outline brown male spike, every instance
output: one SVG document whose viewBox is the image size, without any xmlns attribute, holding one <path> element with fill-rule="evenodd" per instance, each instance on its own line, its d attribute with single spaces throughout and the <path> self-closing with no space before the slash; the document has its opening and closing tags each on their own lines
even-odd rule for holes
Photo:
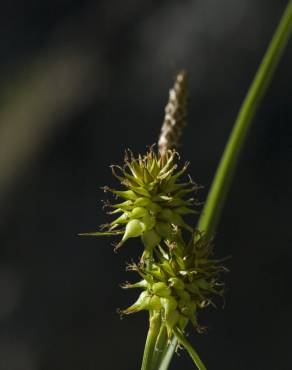
<svg viewBox="0 0 292 370">
<path fill-rule="evenodd" d="M 168 149 L 176 149 L 180 144 L 183 129 L 186 125 L 187 107 L 187 98 L 188 94 L 187 87 L 187 76 L 185 71 L 180 71 L 177 76 L 173 88 L 169 92 L 169 99 L 167 104 L 165 108 L 165 115 L 159 139 L 158 144 L 159 151 L 162 156 L 166 153 Z"/>
</svg>

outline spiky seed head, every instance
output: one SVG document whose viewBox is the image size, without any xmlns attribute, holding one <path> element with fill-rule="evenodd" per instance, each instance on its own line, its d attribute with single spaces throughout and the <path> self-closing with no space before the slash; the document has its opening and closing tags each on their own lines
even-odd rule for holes
<svg viewBox="0 0 292 370">
<path fill-rule="evenodd" d="M 145 155 L 136 157 L 129 151 L 126 152 L 124 167 L 116 166 L 112 166 L 112 171 L 114 175 L 120 182 L 124 189 L 118 190 L 105 187 L 104 191 L 113 193 L 117 197 L 122 199 L 122 201 L 112 205 L 106 204 L 113 210 L 109 213 L 117 216 L 111 223 L 106 226 L 107 230 L 93 235 L 112 235 L 124 233 L 122 239 L 118 246 L 121 246 L 127 239 L 135 237 L 141 237 L 145 248 L 150 256 L 152 251 L 160 242 L 162 238 L 172 241 L 174 241 L 174 231 L 178 229 L 185 229 L 192 232 L 192 229 L 184 220 L 185 215 L 195 213 L 194 209 L 195 199 L 189 195 L 197 192 L 198 186 L 190 180 L 182 183 L 181 179 L 187 170 L 188 164 L 179 169 L 177 163 L 179 158 L 177 152 L 173 150 L 169 150 L 162 156 L 151 148 Z"/>
<path fill-rule="evenodd" d="M 152 264 L 150 269 L 146 266 L 137 266 L 136 269 L 143 278 L 142 282 L 137 283 L 137 287 L 142 288 L 143 291 L 138 300 L 134 305 L 122 312 L 127 314 L 144 310 L 153 310 L 154 305 L 161 314 L 166 325 L 169 337 L 172 336 L 173 328 L 178 326 L 182 331 L 189 320 L 197 330 L 198 332 L 202 331 L 197 319 L 198 310 L 207 307 L 212 301 L 212 297 L 216 295 L 223 296 L 223 291 L 222 284 L 219 284 L 219 274 L 225 270 L 221 264 L 220 260 L 212 259 L 212 245 L 201 236 L 196 235 L 190 249 L 182 248 L 183 253 L 182 257 L 178 257 L 174 250 L 181 248 L 177 244 L 173 250 L 165 255 L 161 247 L 156 250 L 157 261 Z"/>
</svg>

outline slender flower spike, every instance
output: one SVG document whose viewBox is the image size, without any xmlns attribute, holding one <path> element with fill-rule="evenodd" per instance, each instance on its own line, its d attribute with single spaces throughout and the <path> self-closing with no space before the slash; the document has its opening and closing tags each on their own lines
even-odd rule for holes
<svg viewBox="0 0 292 370">
<path fill-rule="evenodd" d="M 139 156 L 136 159 L 130 151 L 126 152 L 124 167 L 116 166 L 111 166 L 113 175 L 119 180 L 124 189 L 116 190 L 105 186 L 104 191 L 113 193 L 116 197 L 122 199 L 117 204 L 106 204 L 112 210 L 108 213 L 116 217 L 112 222 L 102 227 L 105 231 L 86 234 L 95 236 L 104 235 L 117 235 L 122 234 L 122 238 L 117 247 L 121 246 L 130 238 L 141 237 L 145 250 L 144 256 L 151 256 L 154 248 L 160 244 L 162 238 L 171 242 L 176 240 L 176 230 L 180 230 L 185 229 L 192 233 L 192 228 L 184 221 L 184 216 L 196 212 L 192 207 L 196 204 L 195 199 L 188 196 L 192 193 L 195 194 L 199 187 L 190 180 L 182 183 L 181 178 L 186 172 L 188 166 L 187 162 L 180 170 L 177 165 L 178 155 L 175 150 L 169 150 L 162 155 L 159 152 L 157 155 L 151 147 L 144 157 Z"/>
<path fill-rule="evenodd" d="M 165 108 L 165 114 L 164 121 L 162 126 L 161 133 L 158 143 L 159 151 L 162 155 L 164 153 L 169 149 L 171 149 L 179 147 L 183 129 L 186 125 L 188 92 L 187 85 L 187 76 L 185 71 L 180 71 L 177 76 L 173 87 L 169 93 L 169 99 L 167 104 Z"/>
</svg>

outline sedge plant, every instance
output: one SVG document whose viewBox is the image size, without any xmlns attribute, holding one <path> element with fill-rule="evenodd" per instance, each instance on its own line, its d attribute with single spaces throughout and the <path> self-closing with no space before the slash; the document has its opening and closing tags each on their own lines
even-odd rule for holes
<svg viewBox="0 0 292 370">
<path fill-rule="evenodd" d="M 183 70 L 179 73 L 169 95 L 169 100 L 165 110 L 165 117 L 157 147 L 153 146 L 143 155 L 135 155 L 130 151 L 126 151 L 123 166 L 112 166 L 112 173 L 120 184 L 118 188 L 105 187 L 103 191 L 111 193 L 118 199 L 113 203 L 106 201 L 105 205 L 112 219 L 99 230 L 81 235 L 100 236 L 108 236 L 117 238 L 116 249 L 125 245 L 130 238 L 135 238 L 140 251 L 140 260 L 128 265 L 127 270 L 136 274 L 136 280 L 132 283 L 127 283 L 121 286 L 125 289 L 138 289 L 139 293 L 136 302 L 120 311 L 121 315 L 128 315 L 147 310 L 149 314 L 149 330 L 146 340 L 141 370 L 167 370 L 173 354 L 176 349 L 181 347 L 186 349 L 197 368 L 202 370 L 207 369 L 196 351 L 186 337 L 186 331 L 190 323 L 198 333 L 205 331 L 198 320 L 198 312 L 213 303 L 216 297 L 223 297 L 224 285 L 221 280 L 222 273 L 228 270 L 223 266 L 223 259 L 216 259 L 213 255 L 213 238 L 236 167 L 240 153 L 249 130 L 251 122 L 288 41 L 292 28 L 292 0 L 288 4 L 240 110 L 211 186 L 207 199 L 196 227 L 188 222 L 190 215 L 199 213 L 197 194 L 200 187 L 187 175 L 188 163 L 181 165 L 177 150 L 186 120 L 187 95 L 186 74 Z"/>
</svg>

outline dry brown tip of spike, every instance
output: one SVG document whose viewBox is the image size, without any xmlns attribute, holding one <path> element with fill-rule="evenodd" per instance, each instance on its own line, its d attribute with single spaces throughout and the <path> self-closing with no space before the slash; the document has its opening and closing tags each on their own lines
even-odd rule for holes
<svg viewBox="0 0 292 370">
<path fill-rule="evenodd" d="M 180 71 L 177 76 L 173 88 L 169 92 L 169 99 L 167 104 L 165 108 L 165 115 L 163 124 L 161 129 L 161 133 L 159 138 L 158 145 L 159 151 L 162 156 L 166 154 L 168 149 L 174 149 L 179 147 L 181 139 L 183 129 L 186 125 L 188 92 L 187 89 L 187 76 L 185 71 Z"/>
</svg>

